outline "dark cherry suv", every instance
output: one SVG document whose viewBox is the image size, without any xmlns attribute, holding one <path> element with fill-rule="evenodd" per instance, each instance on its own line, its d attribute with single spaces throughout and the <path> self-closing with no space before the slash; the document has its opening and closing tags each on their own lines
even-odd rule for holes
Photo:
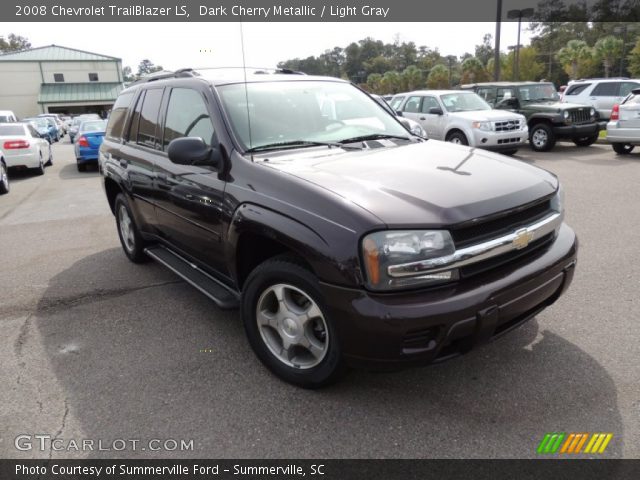
<svg viewBox="0 0 640 480">
<path fill-rule="evenodd" d="M 100 154 L 100 170 L 125 254 L 135 263 L 151 258 L 166 266 L 224 308 L 239 307 L 250 344 L 263 363 L 284 380 L 312 389 L 336 380 L 348 365 L 384 368 L 428 363 L 450 358 L 516 328 L 556 300 L 572 282 L 578 243 L 573 231 L 563 222 L 563 202 L 560 184 L 553 174 L 522 162 L 483 150 L 417 138 L 370 96 L 346 81 L 287 72 L 180 71 L 151 77 L 122 91 L 113 108 Z"/>
</svg>

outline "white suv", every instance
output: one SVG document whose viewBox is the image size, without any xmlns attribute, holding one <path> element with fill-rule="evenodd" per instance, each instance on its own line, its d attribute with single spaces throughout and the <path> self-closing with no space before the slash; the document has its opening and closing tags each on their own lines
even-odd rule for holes
<svg viewBox="0 0 640 480">
<path fill-rule="evenodd" d="M 511 155 L 526 143 L 528 136 L 528 128 L 526 119 L 523 115 L 504 110 L 493 110 L 490 105 L 474 92 L 455 90 L 425 91 L 407 92 L 399 103 L 392 100 L 392 107 L 404 116 L 420 123 L 430 139 L 441 140 L 500 152 Z"/>
<path fill-rule="evenodd" d="M 596 109 L 598 116 L 600 122 L 605 122 L 610 118 L 610 114 L 614 104 L 619 103 L 634 89 L 640 87 L 640 80 L 636 79 L 616 78 L 594 79 L 583 79 L 574 81 L 570 81 L 566 89 L 563 94 L 561 101 L 579 104 L 589 105 Z"/>
</svg>

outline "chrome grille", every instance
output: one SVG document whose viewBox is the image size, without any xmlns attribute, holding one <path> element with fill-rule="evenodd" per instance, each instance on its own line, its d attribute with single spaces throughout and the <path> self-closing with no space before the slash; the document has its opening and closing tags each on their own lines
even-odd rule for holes
<svg viewBox="0 0 640 480">
<path fill-rule="evenodd" d="M 497 132 L 504 132 L 520 130 L 521 126 L 520 125 L 520 120 L 510 120 L 506 121 L 498 121 L 494 122 L 494 130 Z"/>
<path fill-rule="evenodd" d="M 574 109 L 570 111 L 570 116 L 572 123 L 587 123 L 591 122 L 590 109 L 586 108 L 581 108 L 579 109 Z"/>
</svg>

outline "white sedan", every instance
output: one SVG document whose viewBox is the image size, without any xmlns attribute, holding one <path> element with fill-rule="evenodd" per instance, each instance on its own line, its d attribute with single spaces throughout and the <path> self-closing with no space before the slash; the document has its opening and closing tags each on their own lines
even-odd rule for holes
<svg viewBox="0 0 640 480">
<path fill-rule="evenodd" d="M 30 123 L 0 123 L 0 145 L 7 168 L 25 168 L 34 169 L 36 173 L 40 175 L 44 174 L 44 166 L 52 164 L 52 153 L 51 146 L 48 141 L 39 134 Z"/>
<path fill-rule="evenodd" d="M 407 92 L 399 104 L 392 101 L 396 109 L 404 116 L 420 123 L 430 139 L 441 140 L 500 152 L 511 155 L 526 143 L 528 136 L 528 128 L 526 119 L 523 115 L 503 110 L 493 110 L 490 105 L 475 93 L 456 90 L 446 90 L 430 91 Z"/>
</svg>

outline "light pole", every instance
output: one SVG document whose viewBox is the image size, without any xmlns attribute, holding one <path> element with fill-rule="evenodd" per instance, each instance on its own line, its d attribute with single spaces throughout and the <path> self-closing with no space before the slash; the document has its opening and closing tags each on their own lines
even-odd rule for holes
<svg viewBox="0 0 640 480">
<path fill-rule="evenodd" d="M 502 0 L 497 0 L 496 26 L 495 35 L 494 58 L 494 81 L 500 81 L 500 38 L 501 28 L 502 6 Z"/>
<path fill-rule="evenodd" d="M 514 69 L 514 81 L 519 81 L 519 56 L 520 44 L 521 24 L 522 18 L 527 18 L 532 16 L 534 12 L 534 8 L 527 8 L 525 9 L 519 9 L 509 10 L 507 13 L 507 18 L 512 19 L 518 19 L 517 41 L 515 50 Z"/>
</svg>

